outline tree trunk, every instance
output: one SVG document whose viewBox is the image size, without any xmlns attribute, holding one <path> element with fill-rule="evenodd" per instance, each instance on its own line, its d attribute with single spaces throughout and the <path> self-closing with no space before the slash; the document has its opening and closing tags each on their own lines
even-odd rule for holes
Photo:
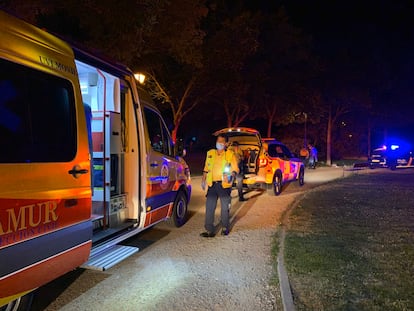
<svg viewBox="0 0 414 311">
<path fill-rule="evenodd" d="M 331 108 L 329 108 L 328 120 L 327 129 L 326 151 L 326 164 L 330 166 L 332 165 L 331 154 L 331 147 L 332 141 L 331 143 L 332 137 L 332 115 Z"/>
<path fill-rule="evenodd" d="M 267 109 L 266 110 L 268 118 L 267 136 L 267 137 L 271 137 L 272 133 L 272 128 L 273 122 L 275 119 L 276 111 L 276 107 L 277 106 L 273 105 L 271 110 Z"/>
<path fill-rule="evenodd" d="M 172 138 L 174 145 L 176 142 L 177 138 L 177 134 L 179 125 L 177 124 L 175 124 L 173 129 L 171 133 Z"/>
<path fill-rule="evenodd" d="M 271 137 L 272 126 L 272 122 L 273 123 L 271 119 L 269 117 L 268 122 L 267 133 L 267 137 Z"/>
</svg>

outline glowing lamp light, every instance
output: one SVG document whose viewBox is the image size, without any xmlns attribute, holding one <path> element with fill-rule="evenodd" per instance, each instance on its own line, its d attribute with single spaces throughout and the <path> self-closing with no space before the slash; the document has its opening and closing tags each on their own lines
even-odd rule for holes
<svg viewBox="0 0 414 311">
<path fill-rule="evenodd" d="M 144 74 L 140 73 L 135 73 L 137 74 L 134 74 L 135 79 L 141 84 L 144 84 L 146 77 Z"/>
<path fill-rule="evenodd" d="M 395 150 L 399 148 L 399 145 L 391 145 L 391 150 Z"/>
</svg>

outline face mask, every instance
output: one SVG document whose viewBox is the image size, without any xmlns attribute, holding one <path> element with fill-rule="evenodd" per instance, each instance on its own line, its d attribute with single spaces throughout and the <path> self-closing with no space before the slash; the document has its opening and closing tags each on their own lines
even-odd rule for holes
<svg viewBox="0 0 414 311">
<path fill-rule="evenodd" d="M 225 146 L 224 144 L 220 143 L 216 143 L 216 149 L 219 150 L 223 150 Z"/>
</svg>

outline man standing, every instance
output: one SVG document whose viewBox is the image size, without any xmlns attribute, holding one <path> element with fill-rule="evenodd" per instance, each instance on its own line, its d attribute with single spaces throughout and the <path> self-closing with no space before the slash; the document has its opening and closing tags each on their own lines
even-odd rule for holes
<svg viewBox="0 0 414 311">
<path fill-rule="evenodd" d="M 316 147 L 309 143 L 308 145 L 309 153 L 309 168 L 315 169 L 316 167 L 316 163 L 318 162 L 318 158 L 317 157 L 318 153 Z"/>
<path fill-rule="evenodd" d="M 208 185 L 206 205 L 205 228 L 207 230 L 199 235 L 203 237 L 215 237 L 214 216 L 218 198 L 220 198 L 221 208 L 222 235 L 229 235 L 229 212 L 231 201 L 231 191 L 234 178 L 239 172 L 237 161 L 233 151 L 225 149 L 228 138 L 224 135 L 221 134 L 217 136 L 216 145 L 216 149 L 212 149 L 207 152 L 203 173 L 201 186 L 202 184 L 203 191 Z"/>
</svg>

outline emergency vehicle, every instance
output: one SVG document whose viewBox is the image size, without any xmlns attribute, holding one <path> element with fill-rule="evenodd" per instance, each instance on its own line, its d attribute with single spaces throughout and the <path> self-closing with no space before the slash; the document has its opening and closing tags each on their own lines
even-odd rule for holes
<svg viewBox="0 0 414 311">
<path fill-rule="evenodd" d="M 260 174 L 263 174 L 266 184 L 271 185 L 268 189 L 271 194 L 279 195 L 282 191 L 283 186 L 290 182 L 298 181 L 299 186 L 304 186 L 304 181 L 305 167 L 303 162 L 291 152 L 287 146 L 273 138 L 264 138 L 263 141 L 264 154 L 261 161 L 263 170 Z"/>
<path fill-rule="evenodd" d="M 222 134 L 228 137 L 228 148 L 232 149 L 232 143 L 236 140 L 243 154 L 242 164 L 243 182 L 243 186 L 249 189 L 267 189 L 269 194 L 278 195 L 282 192 L 283 185 L 289 182 L 297 181 L 301 187 L 304 183 L 304 173 L 305 169 L 302 161 L 293 155 L 285 145 L 272 138 L 261 138 L 260 132 L 255 129 L 243 127 L 225 128 L 212 133 L 215 136 Z"/>
<path fill-rule="evenodd" d="M 80 266 L 104 271 L 137 251 L 134 247 L 119 245 L 120 242 L 168 218 L 177 226 L 183 225 L 187 218 L 187 208 L 191 193 L 190 172 L 184 160 L 177 155 L 165 122 L 147 94 L 137 86 L 132 72 L 124 66 L 103 60 L 35 27 L 0 11 L 0 253 L 0 309 L 5 305 L 17 309 L 28 293 L 56 278 Z"/>
<path fill-rule="evenodd" d="M 387 167 L 391 169 L 391 170 L 407 168 L 414 168 L 413 153 L 410 144 L 404 142 L 400 144 L 394 144 L 384 145 L 378 148 L 374 149 L 369 159 L 369 165 L 371 169 L 378 167 Z"/>
</svg>

